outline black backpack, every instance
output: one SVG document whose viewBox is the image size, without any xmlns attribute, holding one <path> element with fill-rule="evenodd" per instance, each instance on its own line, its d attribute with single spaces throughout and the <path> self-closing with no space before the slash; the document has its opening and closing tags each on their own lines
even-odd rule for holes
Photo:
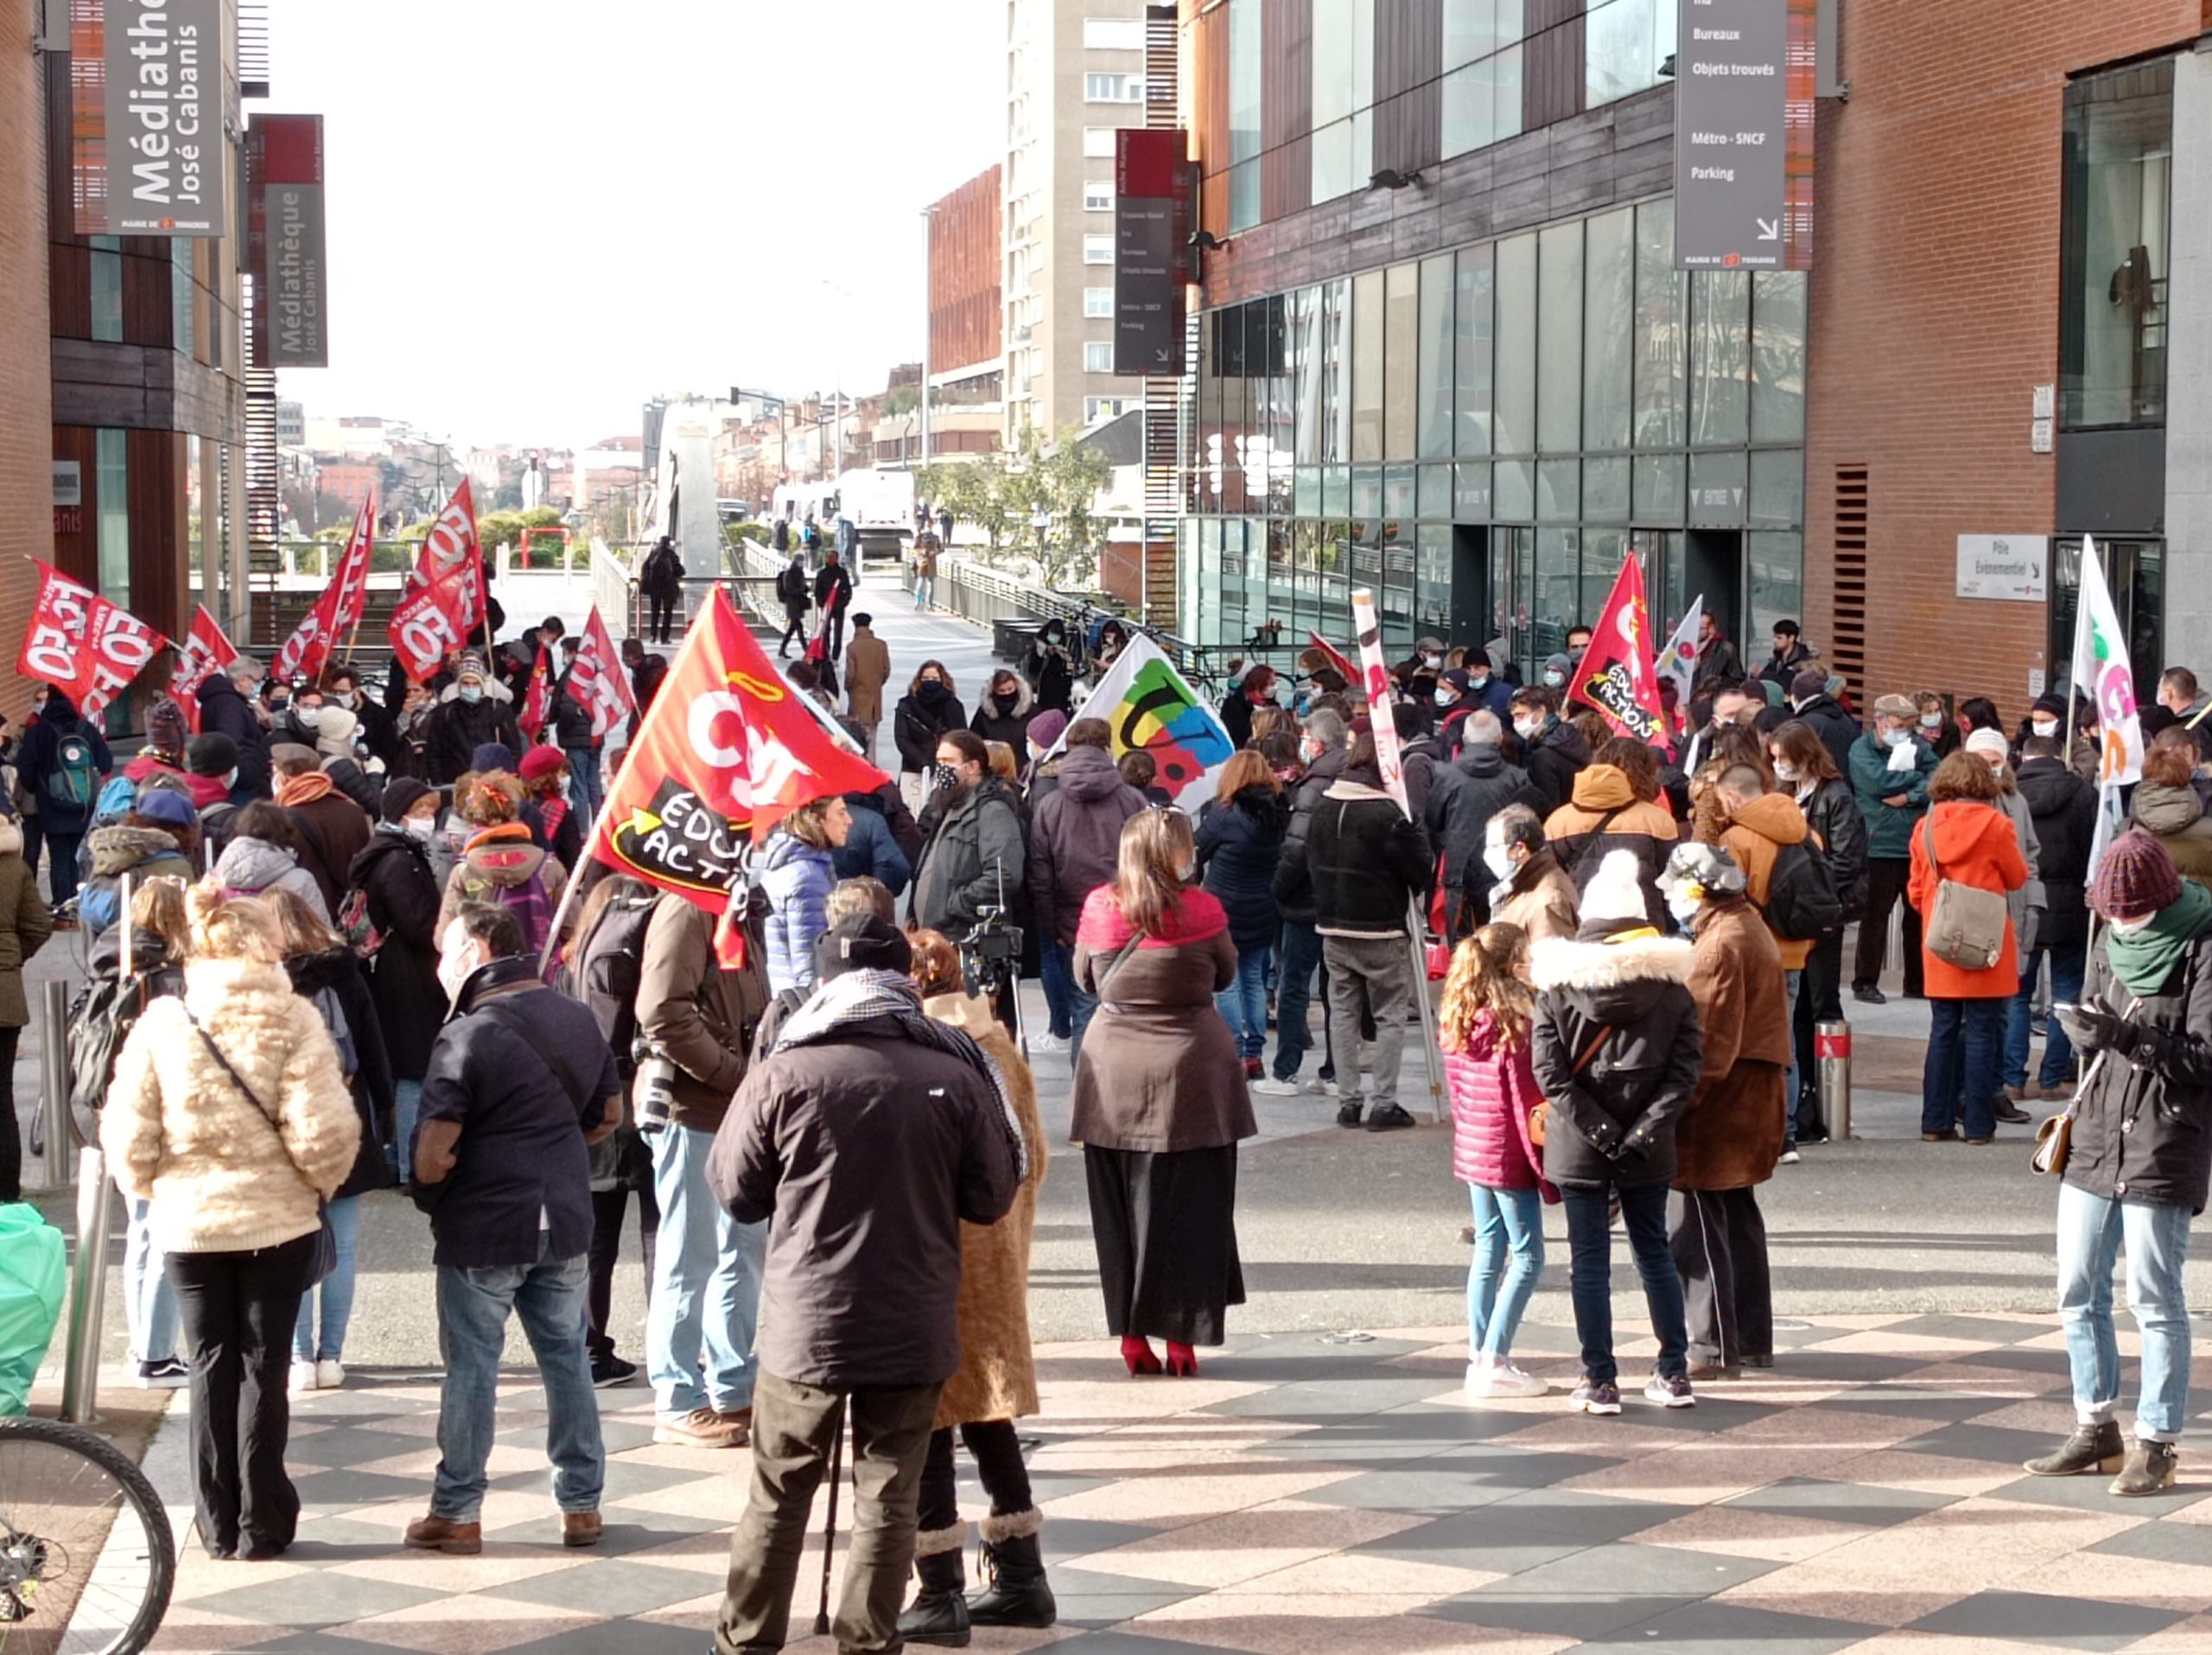
<svg viewBox="0 0 2212 1655">
<path fill-rule="evenodd" d="M 615 1059 L 619 1072 L 626 1080 L 634 1073 L 633 1045 L 638 1031 L 636 1004 L 640 984 L 643 947 L 659 893 L 641 881 L 618 876 L 616 885 L 571 964 L 567 991 L 591 1011 Z"/>
<path fill-rule="evenodd" d="M 69 1011 L 67 1042 L 71 1104 L 79 1123 L 88 1126 L 88 1142 L 97 1141 L 97 1132 L 90 1129 L 105 1103 L 121 1047 L 148 1005 L 159 997 L 182 993 L 182 968 L 166 964 L 135 974 L 127 983 L 121 978 L 119 961 L 113 974 L 95 975 L 79 993 Z"/>
<path fill-rule="evenodd" d="M 1760 909 L 1775 935 L 1785 940 L 1808 940 L 1843 926 L 1847 917 L 1837 891 L 1834 872 L 1816 841 L 1809 837 L 1796 843 L 1779 846 L 1769 880 L 1767 900 Z"/>
</svg>

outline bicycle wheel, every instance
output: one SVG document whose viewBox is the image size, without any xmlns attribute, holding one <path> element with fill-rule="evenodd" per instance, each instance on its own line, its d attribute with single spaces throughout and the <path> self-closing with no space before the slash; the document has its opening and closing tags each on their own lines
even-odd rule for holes
<svg viewBox="0 0 2212 1655">
<path fill-rule="evenodd" d="M 149 1644 L 166 1611 L 174 1582 L 175 1552 L 168 1518 L 156 1493 L 139 1468 L 105 1438 L 58 1421 L 22 1417 L 0 1419 L 0 1655 L 136 1655 Z"/>
</svg>

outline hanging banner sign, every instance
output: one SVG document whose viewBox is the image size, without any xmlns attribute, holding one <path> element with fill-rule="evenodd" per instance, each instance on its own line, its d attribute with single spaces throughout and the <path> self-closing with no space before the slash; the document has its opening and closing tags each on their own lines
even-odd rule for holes
<svg viewBox="0 0 2212 1655">
<path fill-rule="evenodd" d="M 1815 63 L 1814 0 L 1681 0 L 1675 62 L 1675 265 L 1681 269 L 1807 270 L 1811 267 L 1812 153 Z"/>
<path fill-rule="evenodd" d="M 1180 130 L 1122 128 L 1116 134 L 1114 372 L 1122 376 L 1171 377 L 1183 372 L 1185 295 L 1182 245 L 1178 239 L 1182 184 L 1187 175 L 1185 134 Z"/>
<path fill-rule="evenodd" d="M 72 165 L 76 229 L 79 233 L 213 238 L 229 233 L 224 106 L 223 0 L 72 0 Z"/>
<path fill-rule="evenodd" d="M 328 366 L 326 293 L 327 267 L 323 172 L 323 122 L 320 115 L 255 115 L 248 127 L 248 266 L 257 277 L 254 290 L 253 366 L 269 368 Z"/>
</svg>

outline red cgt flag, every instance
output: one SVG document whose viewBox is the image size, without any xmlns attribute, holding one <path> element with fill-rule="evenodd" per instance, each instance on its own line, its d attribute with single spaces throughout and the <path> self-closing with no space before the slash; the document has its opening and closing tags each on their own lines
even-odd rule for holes
<svg viewBox="0 0 2212 1655">
<path fill-rule="evenodd" d="M 568 674 L 565 693 L 591 714 L 593 736 L 601 739 L 637 710 L 627 673 L 596 605 L 591 610 L 582 635 L 582 641 Z"/>
<path fill-rule="evenodd" d="M 337 569 L 313 608 L 280 648 L 272 666 L 272 676 L 283 680 L 317 678 L 340 636 L 359 625 L 365 606 L 372 548 L 373 514 L 372 497 L 365 497 Z"/>
<path fill-rule="evenodd" d="M 183 708 L 191 729 L 196 734 L 200 729 L 200 713 L 196 697 L 197 688 L 237 658 L 238 652 L 208 610 L 198 605 L 171 684 L 171 693 Z"/>
<path fill-rule="evenodd" d="M 538 740 L 550 714 L 551 700 L 549 652 L 542 642 L 537 652 L 531 672 L 527 682 L 523 704 L 518 715 L 518 723 L 523 733 L 533 741 Z"/>
<path fill-rule="evenodd" d="M 41 560 L 34 559 L 41 578 L 19 652 L 17 672 L 21 676 L 53 684 L 88 716 L 100 712 L 169 641 L 162 633 Z"/>
<path fill-rule="evenodd" d="M 1652 633 L 1640 558 L 1631 552 L 1624 559 L 1569 687 L 1568 700 L 1583 702 L 1599 710 L 1614 732 L 1654 746 L 1665 746 L 1668 737 L 1654 663 Z"/>
<path fill-rule="evenodd" d="M 780 816 L 818 797 L 880 787 L 887 774 L 835 742 L 768 662 L 719 586 L 694 620 L 664 685 L 642 722 L 594 828 L 588 853 L 616 869 L 687 898 L 709 913 L 723 913 L 748 840 L 762 842 Z M 725 956 L 741 932 L 717 933 Z"/>
</svg>

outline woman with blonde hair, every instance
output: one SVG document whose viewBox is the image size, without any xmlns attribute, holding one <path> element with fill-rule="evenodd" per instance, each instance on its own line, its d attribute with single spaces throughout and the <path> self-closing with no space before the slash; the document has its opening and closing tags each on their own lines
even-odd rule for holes
<svg viewBox="0 0 2212 1655">
<path fill-rule="evenodd" d="M 1053 1624 L 1057 1611 L 1041 1561 L 1039 1517 L 1014 1421 L 1039 1412 L 1027 1309 L 1028 1270 L 1036 1205 L 1047 1153 L 1033 1076 L 984 996 L 967 993 L 958 950 L 942 933 L 925 928 L 909 934 L 913 959 L 909 971 L 922 996 L 925 1014 L 969 1034 L 1000 1067 L 1027 1148 L 1028 1175 L 1007 1213 L 992 1225 L 961 1225 L 961 1283 L 957 1310 L 962 1365 L 944 1387 L 920 1484 L 914 1564 L 921 1589 L 898 1624 L 907 1642 L 964 1644 L 972 1626 L 1041 1627 Z M 991 1505 L 982 1529 L 993 1583 L 973 1601 L 964 1598 L 963 1533 L 957 1501 L 953 1436 L 957 1426 Z"/>
<path fill-rule="evenodd" d="M 326 1208 L 335 1244 L 331 1273 L 305 1294 L 295 1328 L 290 1384 L 295 1392 L 340 1387 L 344 1383 L 343 1351 L 355 1289 L 359 1197 L 371 1190 L 390 1187 L 398 1181 L 386 1146 L 395 1127 L 396 1087 L 380 1020 L 357 956 L 341 937 L 289 891 L 269 896 L 282 936 L 284 967 L 296 993 L 314 1005 L 333 1039 L 360 1125 L 361 1139 L 354 1165 Z"/>
<path fill-rule="evenodd" d="M 1236 1037 L 1247 1079 L 1262 1079 L 1267 1022 L 1267 976 L 1282 916 L 1273 894 L 1273 875 L 1281 857 L 1292 813 L 1274 769 L 1264 754 L 1249 747 L 1234 754 L 1224 767 L 1215 796 L 1200 812 L 1194 841 L 1203 885 L 1223 903 L 1237 957 L 1236 981 L 1216 996 L 1217 1005 Z"/>
<path fill-rule="evenodd" d="M 562 863 L 535 843 L 529 826 L 521 819 L 522 790 L 519 781 L 502 771 L 483 773 L 455 785 L 455 808 L 464 819 L 478 825 L 464 842 L 462 854 L 448 879 L 435 933 L 442 938 L 462 903 L 483 901 L 507 907 L 521 923 L 528 952 L 541 952 L 549 939 L 568 875 Z"/>
<path fill-rule="evenodd" d="M 1454 1174 L 1469 1188 L 1474 1222 L 1474 1251 L 1467 1283 L 1470 1354 L 1465 1388 L 1470 1398 L 1542 1396 L 1548 1385 L 1510 1363 L 1511 1343 L 1544 1266 L 1541 1203 L 1560 1198 L 1542 1180 L 1542 1147 L 1535 1136 L 1530 1119 L 1541 1099 L 1529 1053 L 1535 995 L 1525 979 L 1528 939 L 1516 925 L 1493 923 L 1481 927 L 1458 945 L 1446 977 L 1439 1016 L 1440 1036 L 1452 1115 Z"/>
<path fill-rule="evenodd" d="M 360 1151 L 360 1127 L 331 1038 L 316 1010 L 296 994 L 282 963 L 282 936 L 267 902 L 227 896 L 218 877 L 190 891 L 184 994 L 149 1005 L 125 1041 L 100 1122 L 106 1159 L 125 1194 L 150 1202 L 150 1222 L 179 1304 L 191 1371 L 189 1454 L 200 1542 L 215 1558 L 280 1556 L 294 1539 L 301 1502 L 283 1467 L 289 1427 L 286 1348 L 318 1246 L 321 1203 L 340 1189 Z"/>
<path fill-rule="evenodd" d="M 1211 892 L 1192 888 L 1196 855 L 1190 822 L 1181 812 L 1151 808 L 1129 818 L 1121 831 L 1116 879 L 1090 894 L 1077 925 L 1074 970 L 1077 984 L 1101 1000 L 1074 1073 L 1071 1137 L 1081 1143 L 1109 1327 L 1133 1376 L 1162 1371 L 1148 1338 L 1165 1339 L 1168 1372 L 1196 1375 L 1195 1346 L 1223 1343 L 1226 1308 L 1245 1300 L 1234 1224 L 1236 1143 L 1256 1131 L 1242 1063 L 1226 1023 L 1207 1012 L 1212 996 L 1235 980 L 1236 958 L 1225 909 Z"/>
</svg>

